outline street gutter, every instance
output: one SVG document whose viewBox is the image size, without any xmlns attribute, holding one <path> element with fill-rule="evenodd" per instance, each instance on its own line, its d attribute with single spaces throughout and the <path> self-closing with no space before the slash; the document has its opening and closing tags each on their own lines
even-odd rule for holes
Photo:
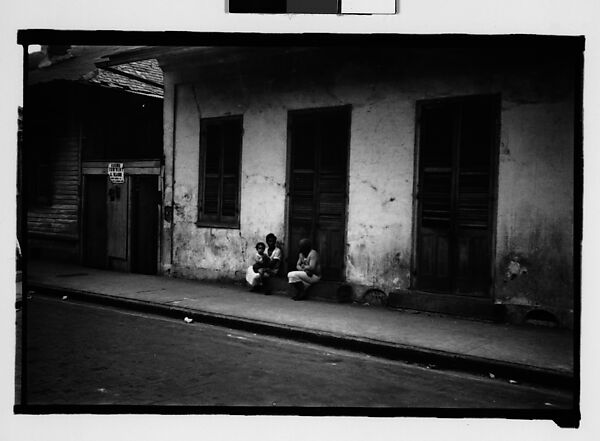
<svg viewBox="0 0 600 441">
<path fill-rule="evenodd" d="M 27 289 L 55 297 L 69 296 L 77 300 L 170 317 L 182 320 L 187 317 L 197 322 L 255 333 L 317 344 L 333 348 L 358 352 L 393 360 L 422 365 L 430 369 L 459 371 L 494 378 L 499 381 L 514 381 L 571 390 L 575 385 L 573 375 L 569 372 L 541 368 L 533 366 L 437 350 L 421 347 L 384 342 L 366 338 L 342 335 L 316 329 L 311 329 L 257 320 L 188 308 L 74 289 L 56 287 L 38 283 L 29 283 Z"/>
</svg>

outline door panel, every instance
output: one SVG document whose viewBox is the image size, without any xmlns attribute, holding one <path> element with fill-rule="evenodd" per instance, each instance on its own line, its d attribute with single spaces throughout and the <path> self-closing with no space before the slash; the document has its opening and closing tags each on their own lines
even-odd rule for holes
<svg viewBox="0 0 600 441">
<path fill-rule="evenodd" d="M 304 237 L 309 238 L 320 253 L 323 278 L 331 280 L 343 280 L 345 240 L 348 139 L 350 119 L 349 108 L 336 108 L 311 111 L 290 112 L 291 171 L 290 182 L 290 250 L 288 264 L 294 269 L 298 253 L 298 241 Z"/>
<path fill-rule="evenodd" d="M 103 175 L 89 175 L 85 177 L 84 187 L 85 189 L 84 200 L 83 239 L 83 263 L 88 266 L 98 268 L 106 268 L 107 258 L 106 206 L 107 177 Z"/>
<path fill-rule="evenodd" d="M 459 231 L 457 243 L 458 249 L 458 265 L 456 287 L 459 293 L 466 293 L 477 292 L 483 287 L 488 286 L 491 281 L 489 274 L 489 264 L 491 257 L 489 236 L 486 231 L 482 231 L 467 229 L 463 229 Z"/>
<path fill-rule="evenodd" d="M 419 134 L 418 206 L 416 287 L 420 289 L 481 296 L 488 295 L 491 283 L 493 184 L 496 171 L 493 170 L 498 109 L 497 98 L 488 96 L 424 103 L 421 107 Z"/>
<path fill-rule="evenodd" d="M 344 259 L 343 248 L 338 245 L 344 241 L 344 231 L 339 229 L 335 229 L 329 226 L 321 225 L 317 232 L 318 237 L 316 245 L 320 253 L 322 263 L 322 277 L 327 280 L 341 280 L 343 276 L 343 267 Z"/>
<path fill-rule="evenodd" d="M 156 274 L 157 269 L 158 225 L 158 219 L 160 199 L 158 188 L 158 181 L 156 176 L 137 175 L 132 178 L 132 272 L 146 274 Z"/>
<path fill-rule="evenodd" d="M 445 291 L 451 289 L 451 280 L 449 270 L 450 255 L 449 254 L 449 234 L 444 235 L 441 231 L 422 229 L 419 240 L 419 247 L 420 251 L 419 260 L 419 280 L 421 288 L 426 287 L 430 289 Z"/>
<path fill-rule="evenodd" d="M 114 269 L 125 269 L 120 261 L 127 261 L 128 257 L 128 196 L 128 187 L 129 177 L 125 177 L 125 182 L 122 184 L 113 184 L 109 183 L 109 188 L 106 195 L 107 207 L 107 229 L 110 233 L 108 236 L 107 246 L 109 261 Z"/>
</svg>

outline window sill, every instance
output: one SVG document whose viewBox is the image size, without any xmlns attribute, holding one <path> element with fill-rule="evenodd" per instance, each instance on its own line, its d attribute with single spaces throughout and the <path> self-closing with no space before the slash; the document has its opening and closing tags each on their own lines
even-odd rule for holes
<svg viewBox="0 0 600 441">
<path fill-rule="evenodd" d="M 240 229 L 240 225 L 239 222 L 233 223 L 227 222 L 205 221 L 196 221 L 196 226 L 200 228 L 208 228 L 231 229 Z"/>
</svg>

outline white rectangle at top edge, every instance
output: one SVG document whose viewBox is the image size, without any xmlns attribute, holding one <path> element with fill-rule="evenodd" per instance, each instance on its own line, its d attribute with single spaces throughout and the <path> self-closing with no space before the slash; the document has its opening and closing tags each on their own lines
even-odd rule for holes
<svg viewBox="0 0 600 441">
<path fill-rule="evenodd" d="M 396 14 L 396 0 L 341 0 L 341 14 Z"/>
</svg>

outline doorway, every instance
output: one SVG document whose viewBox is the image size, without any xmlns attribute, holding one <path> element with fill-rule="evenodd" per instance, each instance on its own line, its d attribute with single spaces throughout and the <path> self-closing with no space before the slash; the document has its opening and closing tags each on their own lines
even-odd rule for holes
<svg viewBox="0 0 600 441">
<path fill-rule="evenodd" d="M 132 176 L 132 225 L 131 229 L 132 239 L 132 254 L 131 271 L 135 273 L 148 274 L 156 274 L 157 268 L 158 226 L 158 208 L 160 204 L 160 199 L 157 184 L 157 177 L 149 175 Z"/>
<path fill-rule="evenodd" d="M 499 96 L 475 96 L 457 99 L 444 99 L 419 103 L 417 209 L 415 288 L 426 291 L 467 295 L 483 297 L 491 295 L 495 188 L 497 172 L 497 138 L 499 118 Z"/>
<path fill-rule="evenodd" d="M 112 183 L 105 174 L 89 174 L 84 176 L 83 231 L 83 242 L 82 259 L 84 265 L 104 269 L 147 274 L 156 274 L 158 261 L 158 223 L 160 204 L 160 193 L 158 187 L 158 176 L 141 174 L 125 175 L 123 183 Z"/>
<path fill-rule="evenodd" d="M 344 277 L 345 235 L 346 221 L 348 158 L 351 107 L 340 107 L 289 112 L 288 127 L 290 150 L 289 199 L 289 239 L 288 268 L 295 268 L 298 252 L 298 243 L 301 238 L 309 238 L 320 255 L 323 280 L 341 281 Z"/>
<path fill-rule="evenodd" d="M 107 208 L 105 198 L 107 187 L 107 177 L 104 175 L 88 175 L 84 179 L 83 220 L 83 264 L 87 266 L 98 268 L 106 268 L 107 250 Z"/>
</svg>

